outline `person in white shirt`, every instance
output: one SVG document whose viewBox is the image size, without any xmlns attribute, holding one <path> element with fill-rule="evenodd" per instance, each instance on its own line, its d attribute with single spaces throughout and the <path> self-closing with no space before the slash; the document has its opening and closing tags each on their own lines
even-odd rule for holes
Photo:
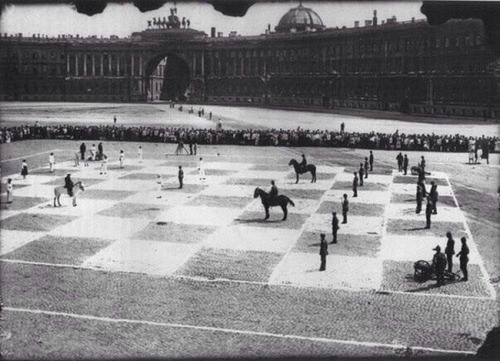
<svg viewBox="0 0 500 361">
<path fill-rule="evenodd" d="M 119 160 L 120 162 L 120 168 L 124 168 L 124 157 L 125 159 L 124 151 L 122 150 L 120 150 Z"/>
<path fill-rule="evenodd" d="M 75 154 L 75 162 L 74 166 L 76 167 L 79 166 L 80 162 L 79 164 L 80 158 L 80 152 L 76 151 Z"/>
<path fill-rule="evenodd" d="M 10 177 L 7 182 L 7 203 L 12 203 L 13 195 L 13 189 L 12 180 Z"/>
<path fill-rule="evenodd" d="M 107 174 L 107 157 L 106 155 L 102 155 L 101 166 L 100 170 L 100 174 Z"/>
<path fill-rule="evenodd" d="M 49 158 L 49 169 L 50 173 L 53 173 L 54 171 L 53 167 L 55 163 L 54 153 L 50 153 Z"/>
<path fill-rule="evenodd" d="M 199 176 L 200 180 L 205 180 L 205 172 L 203 158 L 200 158 L 198 165 Z"/>
<path fill-rule="evenodd" d="M 95 144 L 92 144 L 91 151 L 90 149 L 91 157 L 92 161 L 95 161 L 96 153 L 96 148 Z"/>
<path fill-rule="evenodd" d="M 143 153 L 142 146 L 140 146 L 139 145 L 138 150 L 139 163 L 142 163 L 143 157 Z"/>
</svg>

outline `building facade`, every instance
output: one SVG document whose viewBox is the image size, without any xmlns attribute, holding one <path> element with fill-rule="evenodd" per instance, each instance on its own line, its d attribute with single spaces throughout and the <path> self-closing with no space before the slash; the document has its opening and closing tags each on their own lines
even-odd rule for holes
<svg viewBox="0 0 500 361">
<path fill-rule="evenodd" d="M 379 22 L 376 15 L 361 26 L 357 22 L 353 28 L 326 28 L 317 13 L 300 5 L 286 13 L 274 30 L 258 36 L 215 36 L 215 28 L 210 36 L 184 26 L 173 13 L 166 22 L 153 21 L 156 26 L 134 34 L 127 38 L 109 38 L 62 36 L 54 38 L 5 35 L 0 38 L 0 98 L 5 100 L 54 101 L 95 101 L 140 102 L 175 99 L 198 103 L 227 104 L 325 109 L 336 108 L 388 110 L 409 113 L 492 118 L 500 118 L 499 71 L 498 61 L 486 43 L 482 21 L 473 19 L 451 21 L 435 27 L 422 20 L 399 22 L 394 18 Z"/>
</svg>

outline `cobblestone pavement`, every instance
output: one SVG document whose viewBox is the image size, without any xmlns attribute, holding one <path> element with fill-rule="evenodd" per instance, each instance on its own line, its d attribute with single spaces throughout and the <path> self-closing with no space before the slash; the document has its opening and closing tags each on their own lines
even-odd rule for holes
<svg viewBox="0 0 500 361">
<path fill-rule="evenodd" d="M 415 177 L 398 175 L 388 164 L 376 164 L 356 198 L 351 197 L 352 170 L 350 165 L 325 159 L 319 151 L 308 160 L 317 164 L 319 176 L 315 184 L 306 175 L 295 185 L 292 169 L 285 166 L 291 158 L 300 158 L 298 150 L 274 148 L 226 148 L 218 157 L 219 147 L 203 149 L 207 179 L 199 180 L 196 157 L 154 156 L 141 162 L 130 154 L 123 169 L 111 158 L 108 174 L 100 175 L 98 163 L 76 167 L 68 160 L 58 161 L 56 173 L 49 173 L 47 168 L 33 170 L 26 180 L 14 174 L 15 203 L 1 206 L 2 242 L 0 252 L 3 282 L 2 296 L 9 316 L 4 327 L 14 327 L 17 317 L 32 310 L 57 312 L 50 317 L 71 317 L 75 314 L 96 317 L 93 322 L 111 322 L 107 318 L 161 323 L 166 328 L 176 325 L 214 328 L 206 331 L 228 330 L 257 337 L 267 334 L 301 337 L 311 343 L 352 342 L 361 348 L 375 347 L 374 353 L 396 354 L 408 346 L 423 352 L 474 352 L 495 322 L 495 293 L 473 238 L 445 173 L 432 171 L 440 195 L 454 200 L 439 205 L 430 230 L 424 229 L 425 216 L 415 214 L 413 203 L 407 201 L 415 191 Z M 431 260 L 436 244 L 444 248 L 447 229 L 457 238 L 467 235 L 470 251 L 470 282 L 449 282 L 443 287 L 436 288 L 433 281 L 418 283 L 413 280 L 413 262 L 422 259 Z M 319 272 L 319 233 L 324 232 L 331 242 L 331 211 L 340 212 L 340 197 L 347 192 L 351 201 L 347 224 L 340 224 L 337 244 L 330 244 L 326 272 Z M 283 222 L 281 209 L 272 208 L 270 220 L 264 222 L 261 201 L 252 197 L 257 185 L 267 190 L 271 179 L 275 180 L 281 193 L 294 199 L 295 207 L 289 206 L 288 220 Z M 52 207 L 53 187 L 62 183 L 66 173 L 87 185 L 75 208 L 64 195 L 61 208 Z M 176 175 L 178 165 L 183 165 L 185 188 L 179 190 Z M 20 345 L 20 338 L 14 337 L 6 341 L 7 348 Z M 203 356 L 198 349 L 187 347 L 186 356 Z M 165 347 L 165 355 L 177 355 L 177 347 Z M 164 189 L 156 183 L 156 174 L 162 174 Z M 357 355 L 348 347 L 344 355 Z M 35 354 L 38 349 L 36 345 L 29 349 Z M 238 355 L 251 356 L 243 350 Z"/>
</svg>

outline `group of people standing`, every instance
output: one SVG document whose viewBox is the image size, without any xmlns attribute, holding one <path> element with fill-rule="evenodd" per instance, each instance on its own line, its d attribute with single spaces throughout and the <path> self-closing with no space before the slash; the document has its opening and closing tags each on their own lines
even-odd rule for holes
<svg viewBox="0 0 500 361">
<path fill-rule="evenodd" d="M 440 286 L 444 285 L 444 274 L 446 269 L 450 274 L 453 270 L 453 256 L 455 253 L 455 242 L 450 231 L 446 232 L 447 242 L 444 253 L 441 252 L 441 248 L 438 244 L 433 250 L 437 252 L 433 255 L 432 266 L 436 274 L 437 281 L 436 285 Z M 459 257 L 460 265 L 460 269 L 462 273 L 461 281 L 468 281 L 468 272 L 467 267 L 469 260 L 468 256 L 470 251 L 468 247 L 466 237 L 462 237 L 461 240 L 462 245 L 460 252 L 455 256 Z"/>
</svg>

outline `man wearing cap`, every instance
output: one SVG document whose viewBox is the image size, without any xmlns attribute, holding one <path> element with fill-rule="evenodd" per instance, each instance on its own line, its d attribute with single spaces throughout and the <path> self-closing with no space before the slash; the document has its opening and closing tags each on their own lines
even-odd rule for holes
<svg viewBox="0 0 500 361">
<path fill-rule="evenodd" d="M 360 167 L 358 172 L 359 174 L 359 183 L 360 181 L 359 185 L 362 186 L 363 186 L 364 170 L 364 168 L 363 163 L 360 163 Z"/>
<path fill-rule="evenodd" d="M 325 271 L 326 269 L 326 257 L 328 254 L 328 245 L 325 239 L 325 234 L 323 233 L 321 234 L 320 235 L 321 239 L 320 250 L 319 255 L 320 253 L 321 263 L 319 271 Z"/>
<path fill-rule="evenodd" d="M 403 158 L 404 160 L 402 153 L 400 152 L 397 156 L 396 158 L 398 166 L 398 172 L 401 172 L 403 167 Z"/>
<path fill-rule="evenodd" d="M 407 175 L 407 171 L 409 163 L 409 160 L 406 154 L 404 156 L 403 163 L 403 167 L 404 175 Z"/>
<path fill-rule="evenodd" d="M 461 250 L 457 255 L 458 258 L 459 256 L 460 264 L 460 268 L 462 272 L 463 276 L 461 280 L 463 281 L 467 281 L 468 279 L 468 274 L 467 265 L 469 260 L 468 256 L 469 252 L 469 249 L 466 243 L 466 238 L 462 236 L 461 240 L 462 244 Z"/>
<path fill-rule="evenodd" d="M 447 267 L 448 272 L 452 273 L 452 264 L 453 266 L 452 258 L 454 253 L 455 255 L 454 246 L 455 242 L 450 231 L 446 232 L 447 239 L 448 237 L 447 244 L 445 249 L 445 253 L 447 258 L 447 262 L 448 268 Z"/>
<path fill-rule="evenodd" d="M 441 250 L 440 246 L 436 246 L 433 250 L 437 251 L 436 252 L 433 257 L 432 265 L 435 271 L 437 279 L 437 284 L 435 285 L 440 286 L 444 284 L 444 273 L 446 266 L 446 259 L 445 255 L 441 252 Z"/>
<path fill-rule="evenodd" d="M 426 194 L 425 184 L 421 181 L 420 180 L 417 184 L 416 199 L 417 205 L 416 209 L 416 213 L 419 214 L 421 212 L 422 206 L 422 202 Z"/>
<path fill-rule="evenodd" d="M 71 179 L 71 174 L 67 174 L 67 175 L 65 178 L 65 184 L 64 188 L 67 188 L 68 192 L 68 194 L 71 198 L 73 195 L 73 190 L 74 184 L 72 180 Z"/>
<path fill-rule="evenodd" d="M 272 180 L 271 183 L 271 188 L 269 194 L 269 198 L 271 199 L 278 196 L 278 189 L 276 185 L 274 180 Z"/>
<path fill-rule="evenodd" d="M 358 180 L 357 173 L 357 172 L 352 173 L 354 174 L 353 184 L 352 188 L 353 186 L 353 197 L 357 197 Z"/>
<path fill-rule="evenodd" d="M 438 199 L 437 184 L 436 186 L 435 181 L 431 181 L 431 188 L 429 192 L 429 195 L 433 203 L 433 208 L 432 212 L 433 214 L 437 214 L 436 204 Z"/>
<path fill-rule="evenodd" d="M 374 156 L 372 151 L 370 150 L 369 160 L 370 168 L 369 170 L 372 172 L 373 170 Z"/>
<path fill-rule="evenodd" d="M 338 220 L 336 212 L 332 212 L 332 233 L 333 239 L 331 243 L 333 244 L 337 243 L 337 232 L 339 228 L 339 220 Z"/>
<path fill-rule="evenodd" d="M 343 224 L 346 224 L 347 222 L 347 213 L 349 210 L 349 202 L 347 198 L 348 197 L 347 194 L 345 194 L 343 195 L 342 206 Z"/>
<path fill-rule="evenodd" d="M 302 160 L 300 164 L 299 165 L 300 167 L 299 168 L 300 172 L 303 172 L 303 174 L 306 170 L 307 162 L 306 158 L 304 154 L 302 154 Z"/>
<path fill-rule="evenodd" d="M 365 157 L 364 167 L 365 177 L 366 178 L 368 178 L 369 166 L 368 157 Z"/>
</svg>

